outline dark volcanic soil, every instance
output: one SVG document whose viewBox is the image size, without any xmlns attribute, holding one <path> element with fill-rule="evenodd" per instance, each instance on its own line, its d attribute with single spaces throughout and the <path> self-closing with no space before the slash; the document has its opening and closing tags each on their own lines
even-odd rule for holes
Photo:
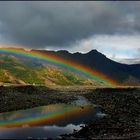
<svg viewBox="0 0 140 140">
<path fill-rule="evenodd" d="M 1 86 L 0 89 L 0 113 L 5 112 L 17 110 L 22 109 L 32 108 L 34 107 L 46 105 L 50 104 L 61 103 L 67 103 L 72 101 L 75 99 L 76 99 L 73 94 L 66 94 L 66 96 L 64 96 L 64 93 L 59 92 L 53 89 L 47 88 L 49 87 L 37 86 L 17 86 L 5 87 Z"/>
<path fill-rule="evenodd" d="M 64 138 L 71 138 L 76 139 L 80 138 L 85 139 L 135 139 L 140 139 L 140 90 L 138 89 L 129 88 L 127 89 L 97 89 L 86 94 L 82 94 L 87 98 L 92 102 L 92 103 L 101 105 L 101 106 L 108 115 L 101 120 L 97 121 L 89 122 L 83 129 L 78 132 L 73 133 L 75 134 L 69 135 L 65 135 Z"/>
<path fill-rule="evenodd" d="M 62 136 L 62 139 L 140 139 L 140 89 L 136 88 L 119 88 L 115 89 L 109 88 L 97 89 L 84 87 L 80 88 L 70 87 L 61 87 L 61 91 L 59 88 L 51 88 L 39 86 L 35 87 L 36 86 L 26 86 L 6 87 L 0 86 L 0 112 L 4 112 L 9 111 L 21 109 L 31 108 L 37 106 L 46 105 L 56 103 L 68 103 L 74 100 L 76 95 L 81 95 L 85 97 L 93 103 L 101 106 L 104 111 L 108 115 L 102 119 L 98 121 L 91 121 L 83 128 L 81 130 L 70 135 L 66 135 Z"/>
</svg>

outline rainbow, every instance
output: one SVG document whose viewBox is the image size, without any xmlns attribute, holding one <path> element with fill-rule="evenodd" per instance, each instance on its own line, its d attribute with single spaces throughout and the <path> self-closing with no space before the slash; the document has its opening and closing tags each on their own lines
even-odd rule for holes
<svg viewBox="0 0 140 140">
<path fill-rule="evenodd" d="M 118 84 L 117 82 L 108 76 L 92 68 L 87 67 L 77 63 L 73 62 L 69 60 L 66 60 L 55 55 L 38 51 L 25 51 L 24 49 L 18 48 L 8 48 L 2 47 L 4 48 L 0 48 L 0 54 L 8 54 L 8 55 L 12 54 L 17 56 L 22 57 L 30 58 L 35 60 L 37 59 L 48 62 L 55 65 L 59 66 L 63 68 L 67 68 L 67 69 L 75 72 L 90 78 L 100 83 L 103 83 L 104 85 L 114 87 L 112 86 L 117 86 Z"/>
<path fill-rule="evenodd" d="M 38 107 L 31 109 L 17 111 L 2 113 L 0 115 L 0 128 L 7 128 L 16 127 L 33 126 L 50 125 L 54 124 L 61 125 L 65 125 L 66 122 L 72 122 L 74 118 L 75 120 L 77 117 L 78 121 L 80 116 L 84 117 L 87 116 L 92 113 L 93 109 L 91 106 L 85 106 L 83 110 L 81 107 L 71 105 L 59 104 L 53 104 L 55 105 L 50 105 L 46 106 Z"/>
</svg>

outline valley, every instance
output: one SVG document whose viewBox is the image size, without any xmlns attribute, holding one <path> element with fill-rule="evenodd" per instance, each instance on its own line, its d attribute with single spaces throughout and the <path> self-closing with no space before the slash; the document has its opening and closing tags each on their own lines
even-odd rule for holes
<svg viewBox="0 0 140 140">
<path fill-rule="evenodd" d="M 44 1 L 2 1 L 0 4 L 0 139 L 29 139 L 64 140 L 140 140 L 140 23 L 140 2 L 132 1 L 133 2 L 109 1 L 70 1 L 66 2 L 62 1 L 58 2 Z"/>
<path fill-rule="evenodd" d="M 118 138 L 122 139 L 129 138 L 139 139 L 140 129 L 140 79 L 139 71 L 140 65 L 131 65 L 121 64 L 111 60 L 102 54 L 95 50 L 93 50 L 85 54 L 79 53 L 70 53 L 67 51 L 56 51 L 33 50 L 27 51 L 21 48 L 1 48 L 0 51 L 0 116 L 1 114 L 0 123 L 0 128 L 4 133 L 1 138 L 8 138 L 4 136 L 12 137 L 10 132 L 17 138 L 17 134 L 20 130 L 25 132 L 22 138 L 28 138 L 28 131 L 32 139 L 36 131 L 40 131 L 39 138 L 42 138 L 53 135 L 45 135 L 49 131 L 56 132 L 56 139 L 103 139 L 101 138 L 110 139 L 114 139 Z M 56 121 L 62 121 L 60 126 L 54 123 L 49 126 L 47 122 Z M 61 126 L 67 119 L 73 117 L 73 118 L 70 122 L 65 124 L 65 126 Z M 82 102 L 83 104 L 77 105 L 72 103 L 79 99 L 78 103 Z M 3 126 L 12 126 L 12 128 L 3 128 Z M 71 110 L 76 110 L 80 113 L 71 112 Z M 88 118 L 85 123 L 82 120 L 86 118 Z M 49 114 L 53 114 L 52 117 L 48 118 Z M 81 118 L 79 123 L 77 117 Z M 56 111 L 57 116 L 53 115 Z M 88 106 L 84 104 L 88 102 Z M 76 121 L 76 125 L 72 123 Z M 35 127 L 31 127 L 32 123 Z"/>
</svg>

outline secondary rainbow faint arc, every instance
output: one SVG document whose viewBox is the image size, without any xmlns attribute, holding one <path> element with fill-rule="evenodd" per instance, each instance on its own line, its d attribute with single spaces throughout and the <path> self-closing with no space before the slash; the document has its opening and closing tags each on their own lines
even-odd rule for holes
<svg viewBox="0 0 140 140">
<path fill-rule="evenodd" d="M 117 82 L 104 74 L 92 68 L 92 69 L 88 67 L 82 65 L 71 61 L 70 60 L 66 60 L 57 56 L 51 54 L 47 54 L 42 52 L 36 51 L 25 51 L 24 49 L 16 48 L 0 48 L 0 53 L 3 54 L 12 54 L 23 57 L 26 57 L 34 59 L 39 59 L 45 61 L 46 61 L 53 64 L 58 65 L 61 67 L 65 68 L 69 68 L 68 69 L 73 71 L 84 75 L 87 76 L 96 81 L 103 83 L 108 86 L 115 86 L 120 85 Z"/>
</svg>

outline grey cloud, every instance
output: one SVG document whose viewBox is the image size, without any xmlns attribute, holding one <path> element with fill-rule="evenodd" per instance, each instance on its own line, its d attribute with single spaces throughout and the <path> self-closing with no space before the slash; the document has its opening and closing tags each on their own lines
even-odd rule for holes
<svg viewBox="0 0 140 140">
<path fill-rule="evenodd" d="M 137 53 L 136 57 L 140 59 L 140 48 L 137 49 Z"/>
<path fill-rule="evenodd" d="M 126 34 L 136 32 L 140 32 L 140 25 L 137 23 L 140 19 L 139 15 L 140 9 L 140 3 L 138 2 L 128 3 L 130 2 L 123 2 L 123 4 L 120 2 L 77 2 L 21 2 L 0 2 L 0 35 L 7 39 L 10 42 L 33 47 L 58 46 L 65 46 L 67 47 L 71 44 L 78 40 L 84 39 L 97 34 L 116 34 L 114 33 Z"/>
<path fill-rule="evenodd" d="M 118 62 L 126 64 L 140 64 L 140 59 L 139 58 L 131 59 L 133 58 L 129 59 L 122 59 L 118 61 Z"/>
</svg>

